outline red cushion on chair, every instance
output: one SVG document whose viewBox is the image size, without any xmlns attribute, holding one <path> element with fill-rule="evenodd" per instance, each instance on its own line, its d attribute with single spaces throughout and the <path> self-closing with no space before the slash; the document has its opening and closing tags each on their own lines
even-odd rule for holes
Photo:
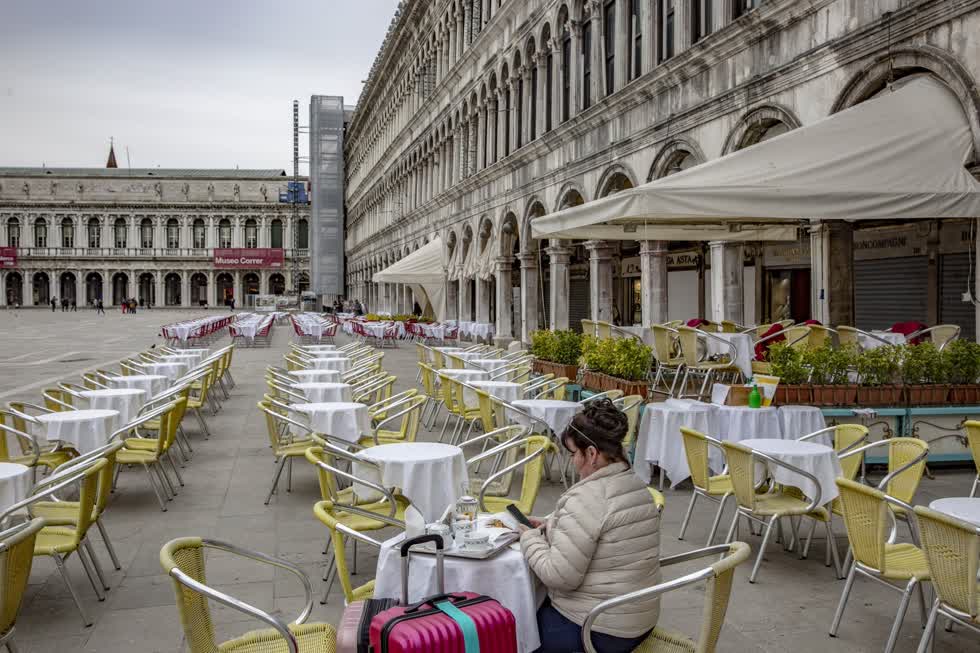
<svg viewBox="0 0 980 653">
<path fill-rule="evenodd" d="M 917 321 L 908 321 L 894 324 L 889 330 L 894 333 L 899 333 L 905 336 L 907 336 L 918 331 L 928 328 L 928 325 Z M 922 342 L 922 338 L 916 338 L 908 342 L 911 344 L 919 344 Z"/>
<path fill-rule="evenodd" d="M 686 324 L 686 326 L 692 328 L 699 328 L 704 325 L 709 324 L 709 321 L 699 318 L 689 320 Z"/>
<path fill-rule="evenodd" d="M 777 342 L 781 342 L 785 341 L 785 336 L 780 335 L 765 342 L 758 342 L 755 346 L 755 360 L 763 362 L 767 360 L 768 350 L 771 345 Z M 780 333 L 783 329 L 782 325 L 777 323 L 772 325 L 762 336 L 760 340 L 772 335 Z"/>
</svg>

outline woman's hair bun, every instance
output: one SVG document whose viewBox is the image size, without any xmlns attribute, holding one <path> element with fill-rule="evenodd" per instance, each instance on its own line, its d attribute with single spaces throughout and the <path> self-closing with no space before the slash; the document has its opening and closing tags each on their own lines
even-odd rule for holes
<svg viewBox="0 0 980 653">
<path fill-rule="evenodd" d="M 581 414 L 591 423 L 593 432 L 603 439 L 621 442 L 626 436 L 628 429 L 628 419 L 625 413 L 618 409 L 609 398 L 602 398 L 587 403 Z"/>
</svg>

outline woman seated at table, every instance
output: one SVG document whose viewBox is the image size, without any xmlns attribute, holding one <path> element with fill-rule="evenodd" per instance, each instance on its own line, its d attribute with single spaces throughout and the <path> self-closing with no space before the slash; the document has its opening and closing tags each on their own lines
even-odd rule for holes
<svg viewBox="0 0 980 653">
<path fill-rule="evenodd" d="M 542 644 L 537 653 L 581 651 L 581 627 L 591 609 L 604 600 L 649 587 L 659 582 L 659 515 L 647 488 L 630 468 L 621 444 L 629 428 L 627 417 L 606 398 L 589 403 L 573 420 L 561 438 L 581 479 L 558 499 L 554 512 L 543 520 L 529 518 L 536 528 L 524 530 L 521 539 L 522 551 L 531 569 L 548 589 L 548 598 L 536 614 Z M 616 653 L 632 651 L 656 625 L 659 614 L 659 599 L 649 599 L 603 614 L 594 624 L 593 643 L 598 653 Z"/>
</svg>

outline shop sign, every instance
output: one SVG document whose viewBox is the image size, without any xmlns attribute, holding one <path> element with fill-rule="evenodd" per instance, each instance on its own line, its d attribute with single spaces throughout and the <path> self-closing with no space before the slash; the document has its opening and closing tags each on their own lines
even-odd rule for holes
<svg viewBox="0 0 980 653">
<path fill-rule="evenodd" d="M 696 250 L 671 252 L 667 254 L 667 266 L 669 271 L 676 270 L 685 270 L 696 269 L 701 259 L 700 253 Z M 622 259 L 621 264 L 621 277 L 637 277 L 641 276 L 641 261 L 640 257 L 636 256 Z"/>
<path fill-rule="evenodd" d="M 17 264 L 17 248 L 11 247 L 0 247 L 0 269 L 7 269 L 16 268 Z"/>
<path fill-rule="evenodd" d="M 940 230 L 940 249 L 943 254 L 971 252 L 975 245 L 976 234 L 972 229 L 972 222 L 950 221 L 943 221 Z"/>
<path fill-rule="evenodd" d="M 854 232 L 854 257 L 855 261 L 918 256 L 926 254 L 928 234 L 928 223 L 923 222 L 919 229 L 914 225 L 900 228 L 863 230 Z"/>
<path fill-rule="evenodd" d="M 768 267 L 802 267 L 809 266 L 811 262 L 810 242 L 808 238 L 799 241 L 765 245 L 764 265 Z"/>
<path fill-rule="evenodd" d="M 254 249 L 232 248 L 230 249 L 214 249 L 214 267 L 218 269 L 256 269 L 261 268 L 282 269 L 284 264 L 284 249 Z"/>
</svg>

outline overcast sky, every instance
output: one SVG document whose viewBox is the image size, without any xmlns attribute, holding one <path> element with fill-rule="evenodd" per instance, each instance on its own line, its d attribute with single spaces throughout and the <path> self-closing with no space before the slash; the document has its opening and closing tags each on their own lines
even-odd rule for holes
<svg viewBox="0 0 980 653">
<path fill-rule="evenodd" d="M 308 101 L 311 94 L 342 95 L 349 106 L 355 103 L 399 0 L 13 0 L 0 5 L 0 166 L 104 166 L 111 136 L 115 138 L 118 165 L 125 167 L 127 145 L 132 167 L 207 168 L 292 168 L 292 99 L 300 99 L 300 125 L 308 125 Z M 306 135 L 301 135 L 301 154 L 306 154 Z"/>
</svg>

